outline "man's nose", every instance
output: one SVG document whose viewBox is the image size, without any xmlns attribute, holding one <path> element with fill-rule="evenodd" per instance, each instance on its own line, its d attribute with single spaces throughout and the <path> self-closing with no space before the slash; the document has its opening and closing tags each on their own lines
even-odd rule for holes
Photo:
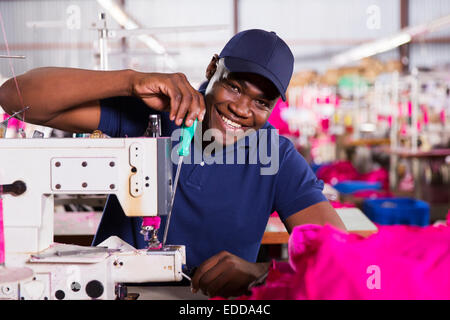
<svg viewBox="0 0 450 320">
<path fill-rule="evenodd" d="M 249 118 L 251 115 L 251 105 L 252 101 L 249 97 L 241 96 L 240 98 L 233 102 L 229 103 L 229 109 L 237 116 L 241 118 Z"/>
</svg>

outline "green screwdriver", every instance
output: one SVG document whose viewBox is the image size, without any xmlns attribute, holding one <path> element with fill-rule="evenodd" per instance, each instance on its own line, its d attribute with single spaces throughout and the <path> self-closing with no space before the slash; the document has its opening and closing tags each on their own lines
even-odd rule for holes
<svg viewBox="0 0 450 320">
<path fill-rule="evenodd" d="M 171 200 L 163 237 L 162 248 L 166 247 L 165 246 L 171 216 L 178 182 L 182 163 L 184 157 L 190 155 L 190 148 L 191 142 L 194 136 L 197 125 L 197 119 L 195 119 L 193 123 L 190 127 L 186 126 L 184 122 L 181 128 L 181 137 L 179 146 L 177 151 L 179 156 L 179 159 L 173 186 L 173 190 Z"/>
</svg>

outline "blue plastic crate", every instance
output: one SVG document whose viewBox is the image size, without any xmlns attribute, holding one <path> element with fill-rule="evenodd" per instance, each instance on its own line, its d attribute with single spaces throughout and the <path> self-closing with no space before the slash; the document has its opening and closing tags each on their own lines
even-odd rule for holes
<svg viewBox="0 0 450 320">
<path fill-rule="evenodd" d="M 381 190 L 382 185 L 381 182 L 377 182 L 357 181 L 343 181 L 332 186 L 339 192 L 345 194 L 349 194 L 357 191 L 368 190 Z"/>
<path fill-rule="evenodd" d="M 366 200 L 363 204 L 363 211 L 370 220 L 381 225 L 408 225 L 425 226 L 429 225 L 430 215 L 430 209 L 429 204 L 423 201 L 411 198 L 382 198 L 378 199 Z"/>
</svg>

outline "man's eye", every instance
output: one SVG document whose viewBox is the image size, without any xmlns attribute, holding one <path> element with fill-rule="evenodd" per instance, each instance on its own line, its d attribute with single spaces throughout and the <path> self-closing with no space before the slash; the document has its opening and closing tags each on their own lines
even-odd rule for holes
<svg viewBox="0 0 450 320">
<path fill-rule="evenodd" d="M 232 84 L 229 84 L 230 87 L 233 91 L 238 92 L 239 92 L 239 87 L 236 86 Z"/>
<path fill-rule="evenodd" d="M 262 106 L 260 107 L 268 108 L 269 106 L 270 105 L 266 102 L 262 100 L 256 100 L 257 105 Z"/>
<path fill-rule="evenodd" d="M 224 84 L 228 89 L 237 93 L 239 93 L 240 92 L 240 88 L 238 86 L 231 82 L 227 81 L 225 81 Z"/>
</svg>

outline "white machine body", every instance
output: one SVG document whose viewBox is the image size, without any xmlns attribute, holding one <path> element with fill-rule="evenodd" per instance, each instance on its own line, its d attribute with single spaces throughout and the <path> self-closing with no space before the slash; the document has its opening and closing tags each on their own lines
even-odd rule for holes
<svg viewBox="0 0 450 320">
<path fill-rule="evenodd" d="M 167 215 L 172 189 L 171 143 L 169 138 L 121 138 L 75 139 L 69 138 L 53 139 L 0 139 L 0 184 L 4 185 L 19 181 L 25 182 L 26 190 L 22 195 L 3 195 L 4 232 L 5 236 L 5 267 L 30 267 L 36 275 L 17 286 L 0 280 L 0 298 L 41 299 L 115 299 L 115 285 L 122 282 L 133 283 L 169 281 L 180 281 L 182 277 L 182 266 L 185 262 L 185 246 L 173 246 L 159 250 L 134 249 L 119 239 L 102 244 L 102 248 L 77 246 L 54 243 L 54 207 L 53 198 L 55 194 L 116 194 L 125 214 L 130 217 L 150 217 L 160 215 Z"/>
</svg>

